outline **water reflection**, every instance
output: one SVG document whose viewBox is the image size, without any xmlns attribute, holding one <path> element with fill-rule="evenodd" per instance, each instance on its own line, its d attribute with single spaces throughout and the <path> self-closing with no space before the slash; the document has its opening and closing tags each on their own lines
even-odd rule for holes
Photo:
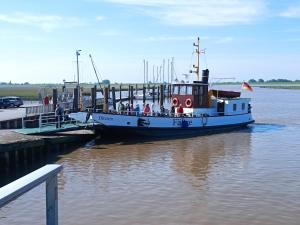
<svg viewBox="0 0 300 225">
<path fill-rule="evenodd" d="M 173 161 L 172 166 L 173 169 L 185 175 L 192 185 L 199 188 L 208 181 L 205 180 L 213 174 L 219 176 L 227 171 L 223 169 L 232 170 L 239 166 L 244 167 L 247 165 L 251 149 L 251 129 L 244 129 L 242 130 L 225 134 L 220 134 L 216 135 L 184 140 L 178 145 L 172 156 Z"/>
</svg>

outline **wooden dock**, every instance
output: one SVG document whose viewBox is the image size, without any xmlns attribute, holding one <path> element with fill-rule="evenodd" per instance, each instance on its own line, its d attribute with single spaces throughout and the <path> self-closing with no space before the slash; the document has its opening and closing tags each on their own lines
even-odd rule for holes
<svg viewBox="0 0 300 225">
<path fill-rule="evenodd" d="M 82 130 L 59 132 L 49 135 L 29 135 L 18 133 L 12 130 L 1 130 L 0 135 L 0 172 L 8 172 L 17 168 L 31 164 L 40 159 L 47 159 L 50 153 L 55 153 L 60 151 L 60 149 L 64 149 L 68 146 L 79 144 L 81 144 L 96 137 L 92 130 Z"/>
</svg>

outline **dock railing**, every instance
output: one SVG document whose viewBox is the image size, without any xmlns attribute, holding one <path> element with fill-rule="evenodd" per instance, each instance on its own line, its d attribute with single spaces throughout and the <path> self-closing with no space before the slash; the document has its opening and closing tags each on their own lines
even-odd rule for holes
<svg viewBox="0 0 300 225">
<path fill-rule="evenodd" d="M 43 167 L 1 188 L 0 189 L 0 209 L 12 201 L 44 182 L 46 182 L 46 217 L 47 225 L 58 225 L 58 198 L 57 179 L 57 175 L 62 169 L 61 165 L 54 164 L 50 164 Z"/>
<path fill-rule="evenodd" d="M 41 105 L 33 106 L 29 106 L 25 108 L 26 110 L 26 117 L 29 116 L 36 115 L 44 113 L 49 113 L 54 111 L 53 104 L 49 104 L 47 105 Z"/>
<path fill-rule="evenodd" d="M 39 128 L 41 129 L 45 127 L 54 126 L 58 125 L 58 127 L 64 126 L 70 124 L 78 125 L 77 124 L 79 123 L 76 120 L 69 117 L 68 114 L 61 115 L 58 119 L 58 115 L 57 117 L 54 112 L 50 112 L 52 113 L 48 113 L 36 115 L 36 117 L 32 119 L 25 119 L 23 116 L 22 121 L 22 129 L 29 128 L 31 127 L 26 126 L 31 123 L 31 124 L 35 124 L 34 127 Z"/>
</svg>

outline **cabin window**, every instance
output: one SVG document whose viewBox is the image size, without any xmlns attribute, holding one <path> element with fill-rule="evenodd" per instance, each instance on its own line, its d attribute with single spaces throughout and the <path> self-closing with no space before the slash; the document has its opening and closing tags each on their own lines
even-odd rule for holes
<svg viewBox="0 0 300 225">
<path fill-rule="evenodd" d="M 242 103 L 242 110 L 245 110 L 245 103 Z"/>
<path fill-rule="evenodd" d="M 192 86 L 187 86 L 187 93 L 188 95 L 192 95 Z"/>
<path fill-rule="evenodd" d="M 237 109 L 237 105 L 235 104 L 233 104 L 233 111 L 236 111 Z"/>
<path fill-rule="evenodd" d="M 186 91 L 186 87 L 184 86 L 180 86 L 179 89 L 179 95 L 185 95 Z"/>
<path fill-rule="evenodd" d="M 178 86 L 174 86 L 173 94 L 179 94 L 179 87 Z"/>
</svg>

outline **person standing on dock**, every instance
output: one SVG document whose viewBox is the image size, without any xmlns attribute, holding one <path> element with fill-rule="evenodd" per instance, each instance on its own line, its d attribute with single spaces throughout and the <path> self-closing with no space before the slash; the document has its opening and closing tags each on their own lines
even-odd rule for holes
<svg viewBox="0 0 300 225">
<path fill-rule="evenodd" d="M 56 106 L 55 112 L 56 124 L 56 128 L 61 128 L 61 126 L 63 118 L 64 111 L 62 107 L 58 104 Z"/>
<path fill-rule="evenodd" d="M 44 99 L 44 105 L 49 105 L 49 98 L 47 94 Z"/>
</svg>

